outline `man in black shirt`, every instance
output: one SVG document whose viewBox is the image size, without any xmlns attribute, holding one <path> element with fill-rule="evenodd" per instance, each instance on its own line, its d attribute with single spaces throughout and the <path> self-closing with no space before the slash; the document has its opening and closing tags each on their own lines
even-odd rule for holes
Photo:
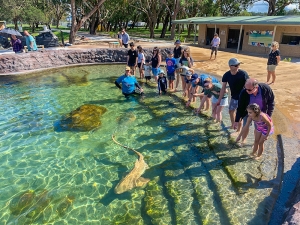
<svg viewBox="0 0 300 225">
<path fill-rule="evenodd" d="M 246 71 L 240 69 L 240 62 L 235 58 L 231 58 L 229 61 L 229 66 L 230 70 L 225 73 L 222 78 L 222 83 L 223 81 L 221 92 L 220 90 L 220 95 L 218 100 L 217 105 L 219 105 L 224 95 L 226 88 L 228 82 L 231 93 L 231 98 L 229 106 L 229 113 L 231 121 L 231 128 L 234 129 L 235 116 L 236 110 L 238 106 L 238 102 L 239 96 L 244 87 L 246 81 L 249 77 Z M 237 133 L 240 132 L 242 123 L 241 120 L 237 129 Z"/>
<path fill-rule="evenodd" d="M 134 44 L 132 41 L 130 44 L 130 49 L 127 54 L 127 65 L 131 68 L 133 76 L 134 74 L 135 76 L 135 70 L 137 66 L 138 58 L 138 53 L 134 46 Z"/>
<path fill-rule="evenodd" d="M 181 66 L 179 62 L 183 51 L 183 49 L 182 49 L 180 40 L 176 40 L 174 44 L 175 46 L 174 51 L 173 49 L 173 54 L 176 61 L 176 67 L 174 68 L 178 69 Z M 175 70 L 176 76 L 177 74 L 176 78 L 176 82 L 175 91 L 178 87 L 180 78 L 180 74 L 178 70 Z"/>
</svg>

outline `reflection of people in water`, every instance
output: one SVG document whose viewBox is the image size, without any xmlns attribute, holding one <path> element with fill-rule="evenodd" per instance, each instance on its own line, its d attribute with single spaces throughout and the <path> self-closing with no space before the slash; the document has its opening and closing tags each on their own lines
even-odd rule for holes
<svg viewBox="0 0 300 225">
<path fill-rule="evenodd" d="M 139 84 L 138 83 L 135 77 L 131 75 L 131 70 L 129 66 L 126 66 L 125 70 L 125 74 L 121 76 L 115 81 L 115 85 L 120 89 L 121 89 L 124 96 L 127 97 L 130 95 L 135 94 L 136 94 L 135 89 L 138 88 L 140 92 L 140 95 L 144 95 L 143 90 Z M 122 86 L 119 85 L 121 84 Z"/>
</svg>

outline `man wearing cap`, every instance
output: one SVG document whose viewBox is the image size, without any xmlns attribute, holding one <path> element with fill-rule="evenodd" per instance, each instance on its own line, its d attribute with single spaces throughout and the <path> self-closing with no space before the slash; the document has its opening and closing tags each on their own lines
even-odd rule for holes
<svg viewBox="0 0 300 225">
<path fill-rule="evenodd" d="M 128 48 L 128 43 L 130 39 L 129 35 L 127 34 L 129 33 L 126 33 L 125 29 L 122 29 L 122 43 L 125 48 Z"/>
<path fill-rule="evenodd" d="M 192 81 L 191 85 L 192 87 L 188 97 L 189 97 L 189 99 L 186 104 L 187 108 L 189 106 L 193 97 L 197 96 L 201 97 L 200 98 L 201 101 L 204 95 L 204 87 L 205 81 L 210 80 L 214 83 L 219 83 L 218 79 L 212 76 L 205 74 L 200 74 L 202 75 L 197 75 L 197 77 Z M 205 102 L 206 102 L 205 110 L 209 110 L 210 100 L 208 97 Z M 198 92 L 199 86 L 202 87 L 202 91 L 199 95 Z"/>
<path fill-rule="evenodd" d="M 211 47 L 212 45 L 211 50 L 211 52 L 210 61 L 214 52 L 215 52 L 215 56 L 214 60 L 216 59 L 218 48 L 220 44 L 220 37 L 219 39 L 217 32 L 216 34 L 215 32 L 214 37 L 211 42 Z"/>
<path fill-rule="evenodd" d="M 127 66 L 129 66 L 133 72 L 132 71 L 133 75 L 135 75 L 135 71 L 137 66 L 138 60 L 138 53 L 134 46 L 134 44 L 132 41 L 130 44 L 130 49 L 128 50 L 127 57 Z"/>
<path fill-rule="evenodd" d="M 143 95 L 143 90 L 139 84 L 138 83 L 135 77 L 131 75 L 131 68 L 128 66 L 126 66 L 125 70 L 125 74 L 119 77 L 115 82 L 115 84 L 118 88 L 122 90 L 123 95 L 127 98 L 129 95 L 136 94 L 135 89 L 138 88 L 140 92 L 140 95 Z M 120 85 L 121 83 L 121 87 Z"/>
<path fill-rule="evenodd" d="M 229 65 L 230 70 L 225 73 L 222 78 L 222 82 L 223 82 L 221 91 L 220 92 L 219 98 L 216 105 L 220 105 L 220 103 L 226 92 L 226 87 L 228 82 L 231 93 L 231 99 L 229 105 L 229 112 L 231 123 L 231 128 L 234 129 L 235 115 L 236 110 L 238 106 L 238 104 L 239 96 L 244 87 L 246 80 L 250 78 L 249 77 L 246 71 L 240 69 L 240 64 L 239 60 L 235 58 L 231 58 L 228 63 Z M 242 123 L 241 124 L 241 120 L 237 129 L 237 132 L 240 132 Z"/>
<path fill-rule="evenodd" d="M 261 112 L 268 114 L 270 118 L 271 117 L 274 110 L 275 103 L 274 100 L 274 94 L 272 90 L 268 85 L 264 83 L 260 83 L 256 80 L 251 78 L 246 81 L 245 85 L 245 89 L 242 90 L 239 96 L 238 105 L 235 119 L 234 128 L 237 128 L 239 123 L 243 118 L 247 119 L 247 117 L 248 117 L 246 108 L 250 104 L 256 103 L 260 106 Z M 249 127 L 242 135 L 242 139 L 241 143 L 243 144 L 249 132 Z"/>
</svg>

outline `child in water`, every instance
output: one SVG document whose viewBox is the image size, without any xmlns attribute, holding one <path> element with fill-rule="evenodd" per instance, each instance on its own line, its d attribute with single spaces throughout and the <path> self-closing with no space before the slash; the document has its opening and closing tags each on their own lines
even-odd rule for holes
<svg viewBox="0 0 300 225">
<path fill-rule="evenodd" d="M 146 83 L 151 80 L 151 74 L 152 68 L 150 64 L 150 61 L 148 60 L 145 61 L 146 64 L 144 66 L 144 74 L 146 79 Z"/>
<path fill-rule="evenodd" d="M 167 86 L 167 77 L 166 79 L 164 70 L 160 69 L 158 80 L 157 83 L 158 81 L 158 88 L 159 94 L 163 93 L 166 94 Z"/>
<path fill-rule="evenodd" d="M 236 139 L 237 143 L 241 138 L 244 131 L 245 132 L 247 126 L 248 130 L 252 120 L 255 124 L 255 138 L 254 142 L 253 151 L 250 155 L 256 159 L 260 159 L 262 154 L 264 150 L 264 143 L 268 138 L 274 131 L 273 123 L 271 119 L 268 114 L 261 112 L 261 110 L 258 104 L 254 103 L 247 106 L 248 116 L 247 122 L 245 126 L 243 128 L 239 135 Z"/>
</svg>

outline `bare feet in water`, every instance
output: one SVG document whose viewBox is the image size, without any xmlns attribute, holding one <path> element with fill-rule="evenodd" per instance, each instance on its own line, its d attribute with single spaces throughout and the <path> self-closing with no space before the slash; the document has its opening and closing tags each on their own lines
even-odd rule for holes
<svg viewBox="0 0 300 225">
<path fill-rule="evenodd" d="M 253 159 L 258 160 L 262 159 L 262 156 L 257 156 Z"/>
</svg>

